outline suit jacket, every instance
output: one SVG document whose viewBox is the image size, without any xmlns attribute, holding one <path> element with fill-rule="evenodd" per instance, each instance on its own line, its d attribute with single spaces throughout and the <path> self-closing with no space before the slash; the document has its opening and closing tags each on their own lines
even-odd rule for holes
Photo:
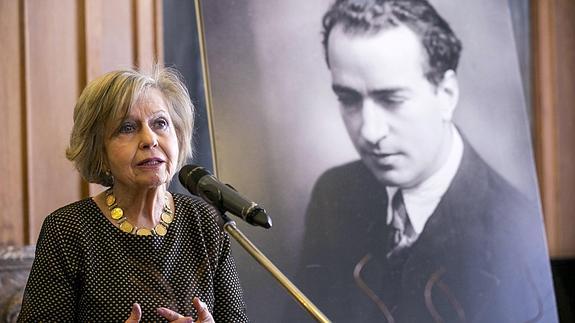
<svg viewBox="0 0 575 323">
<path fill-rule="evenodd" d="M 450 186 L 426 224 L 417 241 L 402 255 L 388 259 L 388 228 L 386 224 L 387 197 L 385 187 L 379 183 L 360 160 L 328 170 L 318 180 L 314 188 L 306 217 L 306 228 L 300 269 L 295 280 L 302 290 L 331 320 L 361 322 L 523 322 L 529 321 L 556 322 L 557 318 L 543 227 L 536 202 L 528 200 L 485 163 L 465 141 L 464 154 L 460 166 Z M 290 321 L 304 321 L 305 312 L 291 312 L 298 317 L 287 315 Z"/>
</svg>

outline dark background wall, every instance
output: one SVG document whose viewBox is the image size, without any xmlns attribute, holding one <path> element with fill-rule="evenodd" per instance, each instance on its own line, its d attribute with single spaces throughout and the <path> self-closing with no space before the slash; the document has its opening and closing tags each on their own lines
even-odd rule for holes
<svg viewBox="0 0 575 323">
<path fill-rule="evenodd" d="M 194 158 L 192 162 L 213 171 L 213 163 L 207 114 L 206 103 L 198 37 L 194 1 L 178 0 L 165 0 L 163 9 L 164 33 L 164 57 L 165 65 L 176 68 L 184 78 L 196 109 L 196 121 L 194 144 Z M 175 180 L 172 186 L 180 192 L 183 188 Z"/>
</svg>

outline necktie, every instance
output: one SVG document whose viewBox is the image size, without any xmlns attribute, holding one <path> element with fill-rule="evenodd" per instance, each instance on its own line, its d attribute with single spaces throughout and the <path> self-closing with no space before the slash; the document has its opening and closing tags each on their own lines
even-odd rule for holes
<svg viewBox="0 0 575 323">
<path fill-rule="evenodd" d="M 391 248 L 387 255 L 388 258 L 393 256 L 410 246 L 417 239 L 417 235 L 414 230 L 408 217 L 401 190 L 398 190 L 395 194 L 392 200 L 392 220 L 390 224 L 391 233 L 390 231 Z"/>
</svg>

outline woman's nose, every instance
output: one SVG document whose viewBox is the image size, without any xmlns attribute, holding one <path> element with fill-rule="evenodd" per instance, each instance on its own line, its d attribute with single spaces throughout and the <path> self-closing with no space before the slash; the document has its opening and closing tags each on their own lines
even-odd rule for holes
<svg viewBox="0 0 575 323">
<path fill-rule="evenodd" d="M 145 126 L 146 127 L 142 127 L 141 133 L 140 148 L 152 148 L 157 146 L 158 144 L 158 137 L 156 133 L 149 127 Z"/>
</svg>

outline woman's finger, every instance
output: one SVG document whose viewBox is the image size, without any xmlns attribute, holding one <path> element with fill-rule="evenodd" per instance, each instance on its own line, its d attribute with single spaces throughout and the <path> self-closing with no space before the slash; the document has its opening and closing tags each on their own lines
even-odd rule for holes
<svg viewBox="0 0 575 323">
<path fill-rule="evenodd" d="M 194 297 L 193 300 L 193 305 L 196 310 L 198 314 L 198 321 L 196 322 L 214 322 L 211 314 L 208 309 L 206 304 L 201 301 L 198 297 Z"/>
<path fill-rule="evenodd" d="M 158 314 L 166 319 L 171 322 L 174 321 L 178 320 L 182 322 L 188 322 L 186 321 L 192 322 L 192 319 L 186 320 L 180 320 L 181 319 L 185 319 L 185 317 L 174 311 L 167 308 L 161 307 L 156 310 Z"/>
<path fill-rule="evenodd" d="M 140 321 L 142 315 L 140 306 L 138 303 L 134 303 L 132 306 L 132 308 L 131 313 L 129 317 L 125 322 L 126 323 L 136 323 Z"/>
</svg>

